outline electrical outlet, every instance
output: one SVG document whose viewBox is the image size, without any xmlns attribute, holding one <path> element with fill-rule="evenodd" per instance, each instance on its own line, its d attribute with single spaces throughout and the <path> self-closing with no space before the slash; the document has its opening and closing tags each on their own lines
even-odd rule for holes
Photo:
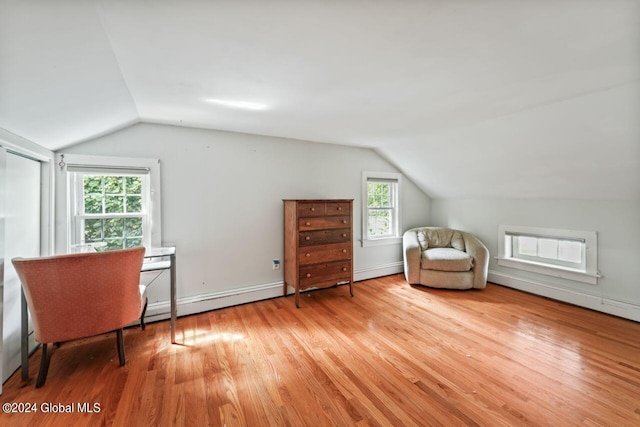
<svg viewBox="0 0 640 427">
<path fill-rule="evenodd" d="M 272 266 L 273 270 L 279 270 L 280 268 L 280 260 L 278 259 L 274 259 L 273 262 Z"/>
</svg>

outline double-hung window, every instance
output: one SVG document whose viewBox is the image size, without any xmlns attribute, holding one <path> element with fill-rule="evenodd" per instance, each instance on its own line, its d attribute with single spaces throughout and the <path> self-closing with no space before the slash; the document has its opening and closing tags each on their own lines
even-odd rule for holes
<svg viewBox="0 0 640 427">
<path fill-rule="evenodd" d="M 583 231 L 541 228 L 535 227 L 512 226 L 500 225 L 499 230 L 499 248 L 498 263 L 501 265 L 572 280 L 595 284 L 599 275 L 597 269 L 597 233 L 590 231 Z"/>
<path fill-rule="evenodd" d="M 149 178 L 148 171 L 109 172 L 74 172 L 74 189 L 77 193 L 75 198 L 74 227 L 74 240 L 77 244 L 92 246 L 99 250 L 122 249 L 141 246 L 150 247 L 149 190 Z"/>
<path fill-rule="evenodd" d="M 401 228 L 400 221 L 399 199 L 401 175 L 396 173 L 385 173 L 363 172 L 363 234 L 362 244 L 365 246 L 396 243 L 400 242 L 400 232 Z"/>
<path fill-rule="evenodd" d="M 95 250 L 99 251 L 130 248 L 139 246 L 150 247 L 160 245 L 159 188 L 159 164 L 157 160 L 142 159 L 97 158 L 93 156 L 76 156 L 68 155 L 72 158 L 66 167 L 69 199 L 68 244 L 68 251 L 74 252 Z"/>
</svg>

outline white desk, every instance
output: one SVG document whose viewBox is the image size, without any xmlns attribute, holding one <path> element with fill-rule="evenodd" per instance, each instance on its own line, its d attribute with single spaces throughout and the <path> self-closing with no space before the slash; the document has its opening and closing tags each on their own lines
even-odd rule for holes
<svg viewBox="0 0 640 427">
<path fill-rule="evenodd" d="M 158 248 L 152 248 L 145 253 L 145 258 L 169 258 L 169 261 L 161 262 L 144 263 L 141 270 L 143 272 L 166 270 L 170 270 L 170 321 L 171 343 L 175 343 L 175 324 L 177 315 L 176 292 L 176 247 L 160 247 Z"/>
<path fill-rule="evenodd" d="M 145 252 L 144 258 L 160 258 L 160 261 L 144 263 L 140 272 L 170 270 L 170 325 L 171 343 L 175 344 L 175 324 L 177 316 L 176 289 L 176 247 L 160 247 L 152 248 Z M 21 349 L 22 379 L 26 381 L 29 377 L 29 360 L 28 337 L 29 333 L 28 328 L 28 309 L 24 291 L 21 286 L 21 304 L 22 326 Z M 167 262 L 161 260 L 169 258 Z"/>
</svg>

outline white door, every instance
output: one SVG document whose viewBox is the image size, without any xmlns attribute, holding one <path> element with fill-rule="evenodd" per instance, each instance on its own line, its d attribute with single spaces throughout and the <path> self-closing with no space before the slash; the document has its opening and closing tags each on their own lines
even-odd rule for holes
<svg viewBox="0 0 640 427">
<path fill-rule="evenodd" d="M 16 257 L 36 257 L 40 255 L 41 227 L 41 162 L 7 152 L 4 180 L 5 197 L 4 210 L 5 215 L 4 266 L 4 286 L 2 310 L 2 350 L 0 354 L 2 361 L 2 381 L 3 383 L 21 366 L 21 285 L 10 259 Z"/>
</svg>

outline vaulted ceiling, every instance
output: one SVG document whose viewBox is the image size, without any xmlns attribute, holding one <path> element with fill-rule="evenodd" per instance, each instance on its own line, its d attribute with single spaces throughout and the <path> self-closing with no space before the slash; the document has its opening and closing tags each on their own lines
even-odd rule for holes
<svg viewBox="0 0 640 427">
<path fill-rule="evenodd" d="M 172 124 L 374 148 L 433 197 L 600 199 L 640 200 L 640 0 L 438 0 L 206 0 L 86 0 L 0 0 L 0 127 L 54 151 L 141 122 Z M 244 102 L 239 107 L 219 102 Z"/>
</svg>

